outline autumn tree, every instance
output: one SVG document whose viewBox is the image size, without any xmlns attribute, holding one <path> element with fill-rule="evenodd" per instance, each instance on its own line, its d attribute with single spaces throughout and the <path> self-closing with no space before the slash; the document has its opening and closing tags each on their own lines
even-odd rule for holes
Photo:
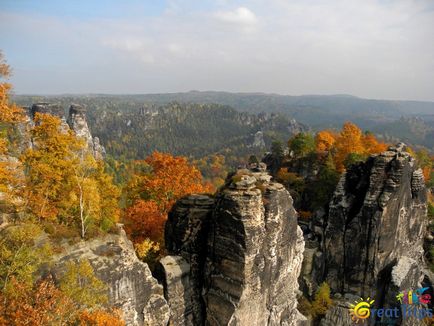
<svg viewBox="0 0 434 326">
<path fill-rule="evenodd" d="M 82 310 L 79 314 L 77 320 L 77 325 L 80 326 L 125 326 L 125 322 L 121 318 L 121 313 L 117 310 L 110 310 L 99 309 L 95 310 Z"/>
<path fill-rule="evenodd" d="M 432 174 L 433 176 L 434 160 L 434 156 L 430 156 L 427 150 L 423 149 L 418 151 L 417 151 L 415 156 L 419 165 L 423 172 L 424 178 L 426 183 L 429 184 Z"/>
<path fill-rule="evenodd" d="M 31 224 L 20 224 L 22 225 L 10 226 L 1 230 L 0 245 L 0 291 L 7 291 L 10 287 L 13 292 L 13 285 L 10 284 L 10 280 L 13 278 L 23 286 L 30 288 L 34 281 L 35 273 L 41 264 L 48 262 L 52 252 L 49 244 L 39 245 L 37 247 L 35 241 L 42 235 L 42 231 L 37 225 Z"/>
<path fill-rule="evenodd" d="M 28 149 L 21 158 L 26 170 L 26 196 L 30 212 L 40 221 L 50 221 L 62 223 L 79 228 L 83 239 L 89 228 L 94 227 L 107 231 L 116 223 L 119 217 L 118 200 L 120 192 L 113 184 L 112 177 L 105 173 L 103 162 L 97 161 L 86 147 L 83 139 L 78 138 L 69 128 L 63 127 L 60 119 L 51 115 L 36 113 L 35 118 L 35 126 L 31 132 L 34 148 Z"/>
<path fill-rule="evenodd" d="M 325 282 L 323 282 L 320 286 L 315 295 L 314 300 L 311 307 L 313 317 L 316 318 L 324 316 L 329 308 L 332 306 L 333 302 L 330 296 L 330 289 L 329 285 Z"/>
<path fill-rule="evenodd" d="M 15 210 L 16 210 L 20 203 L 20 191 L 23 185 L 22 172 L 22 168 L 19 162 L 13 158 L 8 156 L 11 145 L 11 134 L 13 134 L 18 124 L 24 121 L 24 114 L 22 109 L 10 102 L 10 97 L 11 85 L 5 81 L 10 75 L 10 68 L 5 61 L 2 53 L 0 50 L 0 191 L 3 195 L 3 202 Z"/>
<path fill-rule="evenodd" d="M 125 214 L 125 227 L 126 231 L 136 242 L 145 240 L 147 238 L 155 242 L 161 242 L 163 234 L 165 221 L 166 221 L 166 213 L 160 209 L 157 203 L 153 200 L 140 200 L 135 201 L 135 204 L 127 208 Z"/>
<path fill-rule="evenodd" d="M 125 212 L 125 227 L 128 234 L 136 241 L 142 241 L 146 238 L 159 242 L 162 240 L 164 223 L 167 217 L 168 212 L 176 201 L 187 194 L 210 192 L 213 188 L 208 184 L 204 184 L 201 174 L 197 168 L 189 164 L 185 157 L 177 157 L 157 152 L 155 152 L 143 162 L 136 162 L 136 170 L 140 170 L 132 178 L 127 186 L 128 192 L 128 206 Z"/>
<path fill-rule="evenodd" d="M 41 280 L 30 287 L 14 278 L 11 279 L 11 287 L 7 290 L 0 293 L 0 325 L 16 326 L 27 325 L 39 326 L 52 325 L 63 325 L 67 324 L 75 313 L 75 309 L 71 300 L 56 287 L 51 277 Z"/>
<path fill-rule="evenodd" d="M 345 169 L 344 162 L 349 153 L 360 154 L 364 152 L 362 140 L 362 131 L 354 123 L 346 122 L 343 127 L 336 141 L 335 146 L 336 151 L 335 158 L 335 162 L 337 170 L 341 172 Z"/>
<path fill-rule="evenodd" d="M 71 208 L 70 194 L 72 190 L 73 166 L 77 163 L 74 157 L 74 153 L 84 149 L 84 142 L 77 138 L 71 130 L 62 128 L 61 121 L 59 118 L 46 114 L 36 113 L 34 118 L 35 126 L 31 132 L 34 147 L 27 150 L 21 159 L 26 169 L 27 191 L 27 197 L 28 205 L 32 214 L 40 221 L 45 220 L 55 221 L 59 217 L 67 220 L 68 212 Z"/>
<path fill-rule="evenodd" d="M 10 103 L 10 93 L 12 85 L 4 81 L 0 82 L 0 121 L 2 124 L 7 123 L 13 123 L 22 122 L 24 119 L 24 115 L 23 110 L 12 103 Z M 5 61 L 4 56 L 0 50 L 0 80 L 9 78 L 11 74 L 10 68 Z"/>
<path fill-rule="evenodd" d="M 366 154 L 379 153 L 384 151 L 387 149 L 387 145 L 381 142 L 380 142 L 376 139 L 375 135 L 370 132 L 365 132 L 365 133 L 362 139 L 362 142 L 364 150 L 364 154 Z"/>
<path fill-rule="evenodd" d="M 367 133 L 362 133 L 361 129 L 351 122 L 346 122 L 343 126 L 332 148 L 335 164 L 338 171 L 341 172 L 345 169 L 346 165 L 351 164 L 357 161 L 364 160 L 370 154 L 382 152 L 387 148 L 386 144 L 379 142 L 372 133 L 366 132 Z"/>
<path fill-rule="evenodd" d="M 228 172 L 229 168 L 226 164 L 226 156 L 219 154 L 212 154 L 214 155 L 209 155 L 193 161 L 192 164 L 198 168 L 206 181 L 210 181 L 214 188 L 213 190 L 216 189 L 224 184 L 224 181 Z"/>
<path fill-rule="evenodd" d="M 337 135 L 334 131 L 328 130 L 322 130 L 317 133 L 315 137 L 315 141 L 316 149 L 317 152 L 326 152 L 330 151 L 335 143 L 338 136 Z"/>
<path fill-rule="evenodd" d="M 107 293 L 107 286 L 99 279 L 95 276 L 94 271 L 88 260 L 81 260 L 77 262 L 69 261 L 66 265 L 66 271 L 60 280 L 60 290 L 76 304 L 79 308 L 92 308 L 108 302 Z"/>
</svg>

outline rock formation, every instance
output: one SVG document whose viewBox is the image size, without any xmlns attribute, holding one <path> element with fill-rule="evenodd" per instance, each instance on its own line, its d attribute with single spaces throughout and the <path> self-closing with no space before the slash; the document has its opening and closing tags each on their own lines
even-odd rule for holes
<svg viewBox="0 0 434 326">
<path fill-rule="evenodd" d="M 281 184 L 271 182 L 271 178 L 265 171 L 265 165 L 261 164 L 252 170 L 240 170 L 235 174 L 228 177 L 226 184 L 215 197 L 192 195 L 178 201 L 170 214 L 166 227 L 166 245 L 170 255 L 160 260 L 159 276 L 165 287 L 165 295 L 171 310 L 171 322 L 176 325 L 295 325 L 305 318 L 297 311 L 298 276 L 301 268 L 304 245 L 301 229 L 297 225 L 296 216 L 291 197 Z"/>
<path fill-rule="evenodd" d="M 322 228 L 315 227 L 316 235 L 321 241 L 318 249 L 309 249 L 310 271 L 304 271 L 304 285 L 318 284 L 326 280 L 334 293 L 338 293 L 341 298 L 350 295 L 375 298 L 375 308 L 397 306 L 396 294 L 401 291 L 419 288 L 424 278 L 423 271 L 423 240 L 426 227 L 427 201 L 422 171 L 416 167 L 416 161 L 404 150 L 404 144 L 399 144 L 378 155 L 372 155 L 367 161 L 353 165 L 342 175 L 331 201 L 328 215 L 324 219 Z M 337 299 L 337 307 L 329 312 L 323 321 L 323 325 L 329 325 L 341 322 L 345 325 L 350 325 L 344 321 L 346 317 L 338 313 L 349 314 L 343 308 L 348 299 Z"/>
<path fill-rule="evenodd" d="M 329 216 L 325 230 L 326 277 L 333 290 L 341 292 L 353 292 L 365 295 L 376 287 L 380 278 L 390 274 L 401 258 L 408 257 L 417 261 L 421 259 L 423 252 L 423 239 L 426 223 L 426 192 L 421 170 L 416 168 L 415 160 L 399 147 L 393 148 L 379 155 L 372 157 L 365 162 L 351 167 L 342 177 L 338 185 L 331 202 Z"/>
<path fill-rule="evenodd" d="M 265 148 L 265 143 L 263 133 L 262 131 L 258 131 L 254 134 L 254 138 L 252 146 L 255 147 L 261 148 Z"/>
<path fill-rule="evenodd" d="M 93 138 L 90 131 L 86 118 L 86 109 L 81 106 L 73 103 L 70 107 L 69 112 L 68 123 L 71 129 L 75 132 L 78 137 L 82 138 L 86 141 L 87 147 L 93 154 L 96 159 L 99 160 L 103 159 L 105 153 L 105 149 L 101 145 L 98 137 Z"/>
<path fill-rule="evenodd" d="M 33 119 L 36 113 L 40 113 L 49 114 L 56 116 L 60 118 L 65 118 L 65 111 L 63 107 L 57 104 L 53 104 L 44 102 L 42 103 L 37 103 L 33 104 L 30 110 L 31 118 Z"/>
<path fill-rule="evenodd" d="M 70 260 L 75 261 L 87 259 L 94 268 L 96 276 L 108 285 L 109 306 L 120 308 L 127 325 L 167 326 L 169 316 L 169 308 L 163 294 L 163 288 L 152 276 L 148 266 L 137 258 L 132 244 L 127 238 L 121 227 L 118 234 L 109 234 L 102 238 L 80 242 L 72 246 L 64 245 L 62 254 L 54 258 L 53 274 L 58 278 L 64 270 L 65 263 Z"/>
</svg>

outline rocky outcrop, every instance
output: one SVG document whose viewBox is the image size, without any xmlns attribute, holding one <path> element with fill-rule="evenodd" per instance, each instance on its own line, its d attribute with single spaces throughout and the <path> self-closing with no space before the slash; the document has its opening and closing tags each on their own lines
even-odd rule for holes
<svg viewBox="0 0 434 326">
<path fill-rule="evenodd" d="M 301 268 L 304 245 L 301 229 L 297 226 L 296 213 L 292 205 L 291 197 L 281 184 L 272 182 L 270 176 L 265 171 L 265 165 L 261 164 L 250 170 L 240 170 L 235 174 L 228 177 L 226 184 L 215 197 L 193 195 L 185 198 L 178 202 L 170 214 L 166 227 L 166 246 L 171 255 L 160 260 L 160 275 L 165 286 L 165 295 L 171 309 L 171 322 L 176 325 L 295 325 L 305 319 L 297 310 L 298 276 Z"/>
<path fill-rule="evenodd" d="M 30 109 L 28 109 L 28 121 L 19 126 L 23 135 L 26 135 L 34 123 L 34 118 L 36 113 L 40 113 L 49 114 L 61 118 L 63 131 L 70 129 L 74 131 L 77 136 L 85 140 L 86 146 L 97 160 L 102 160 L 105 155 L 105 148 L 102 146 L 98 137 L 92 137 L 86 118 L 86 109 L 80 105 L 74 104 L 71 105 L 68 112 L 68 119 L 66 119 L 64 109 L 60 104 L 42 103 L 37 103 L 32 105 Z M 27 143 L 25 144 L 24 149 L 32 146 L 30 140 L 26 140 Z"/>
<path fill-rule="evenodd" d="M 96 159 L 99 160 L 103 159 L 105 153 L 105 149 L 101 145 L 98 137 L 93 138 L 87 123 L 86 116 L 86 109 L 81 106 L 76 104 L 72 104 L 69 109 L 68 126 L 74 131 L 77 136 L 85 140 L 88 148 L 93 154 Z"/>
<path fill-rule="evenodd" d="M 64 245 L 62 253 L 54 259 L 53 273 L 57 279 L 63 272 L 66 262 L 87 259 L 94 269 L 96 276 L 108 285 L 108 305 L 120 308 L 127 325 L 133 325 L 166 326 L 169 318 L 169 308 L 163 294 L 163 287 L 153 278 L 148 266 L 137 258 L 132 244 L 127 238 L 121 227 L 118 234 L 109 234 L 102 238 L 80 242 L 72 246 Z"/>
<path fill-rule="evenodd" d="M 388 148 L 386 152 L 371 157 L 365 162 L 352 166 L 342 177 L 332 198 L 325 234 L 324 246 L 326 266 L 326 279 L 334 291 L 372 295 L 373 290 L 380 291 L 378 281 L 390 274 L 393 268 L 403 256 L 417 261 L 422 259 L 423 251 L 422 246 L 426 223 L 426 192 L 420 170 L 416 168 L 415 160 L 406 152 L 402 151 L 402 146 Z"/>
<path fill-rule="evenodd" d="M 420 288 L 424 278 L 423 241 L 426 227 L 427 203 L 426 190 L 422 173 L 409 153 L 404 151 L 405 145 L 401 143 L 378 155 L 373 155 L 366 161 L 350 166 L 342 176 L 333 195 L 328 213 L 319 220 L 313 223 L 315 238 L 321 240 L 316 246 L 312 240 L 302 277 L 305 293 L 311 294 L 319 283 L 325 281 L 330 285 L 332 291 L 338 298 L 335 308 L 329 311 L 323 320 L 321 325 L 351 325 L 346 307 L 354 300 L 347 300 L 350 295 L 375 299 L 374 308 L 399 307 L 396 298 L 398 292 Z M 412 321 L 406 320 L 405 325 L 414 325 Z"/>
<path fill-rule="evenodd" d="M 265 143 L 263 133 L 262 131 L 257 131 L 254 135 L 253 143 L 252 146 L 255 147 L 261 148 L 265 148 Z"/>
<path fill-rule="evenodd" d="M 33 119 L 36 113 L 50 114 L 51 115 L 56 116 L 60 118 L 65 118 L 65 111 L 63 107 L 61 106 L 62 105 L 43 102 L 44 103 L 37 103 L 33 104 L 30 110 L 30 114 L 32 119 Z"/>
</svg>

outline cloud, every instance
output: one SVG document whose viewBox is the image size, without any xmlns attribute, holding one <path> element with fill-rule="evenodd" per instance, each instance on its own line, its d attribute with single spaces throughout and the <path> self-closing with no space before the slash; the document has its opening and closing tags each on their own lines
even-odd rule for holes
<svg viewBox="0 0 434 326">
<path fill-rule="evenodd" d="M 141 61 L 146 64 L 151 64 L 155 62 L 155 59 L 148 49 L 152 48 L 152 45 L 144 40 L 136 38 L 111 38 L 107 39 L 103 39 L 101 42 L 102 45 L 113 49 L 122 51 L 127 52 L 132 54 Z"/>
<path fill-rule="evenodd" d="M 245 7 L 240 7 L 236 9 L 231 11 L 220 11 L 215 14 L 215 17 L 220 20 L 224 22 L 226 22 L 245 25 L 253 25 L 257 23 L 257 17 L 252 11 Z"/>
<path fill-rule="evenodd" d="M 434 44 L 431 40 L 434 27 L 434 13 L 431 0 L 344 0 L 264 0 L 244 1 L 242 5 L 234 6 L 234 1 L 207 0 L 199 5 L 193 0 L 171 0 L 172 6 L 153 17 L 126 17 L 107 19 L 62 18 L 40 14 L 16 14 L 0 13 L 0 37 L 3 49 L 15 72 L 13 79 L 17 92 L 47 93 L 58 92 L 78 92 L 139 93 L 185 91 L 193 89 L 205 90 L 258 91 L 288 94 L 319 93 L 347 93 L 371 98 L 422 99 L 434 100 L 432 89 L 434 82 Z M 29 74 L 30 68 L 38 69 L 37 73 Z"/>
</svg>

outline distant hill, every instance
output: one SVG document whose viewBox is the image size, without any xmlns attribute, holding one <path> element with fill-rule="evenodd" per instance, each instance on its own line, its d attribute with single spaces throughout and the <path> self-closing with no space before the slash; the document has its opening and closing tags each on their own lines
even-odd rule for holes
<svg viewBox="0 0 434 326">
<path fill-rule="evenodd" d="M 257 113 L 263 112 L 272 113 L 282 113 L 316 130 L 328 128 L 338 128 L 346 121 L 353 121 L 363 129 L 373 131 L 385 139 L 404 140 L 414 145 L 425 146 L 434 151 L 434 140 L 431 136 L 434 131 L 434 102 L 380 100 L 364 99 L 349 95 L 315 95 L 293 96 L 257 93 L 249 93 L 207 92 L 191 91 L 183 93 L 179 93 L 132 95 L 100 95 L 96 94 L 88 95 L 38 96 L 15 96 L 14 100 L 23 105 L 27 105 L 41 100 L 45 100 L 63 103 L 65 106 L 72 102 L 77 102 L 85 105 L 91 110 L 102 110 L 120 112 L 133 112 L 144 106 L 148 107 L 165 105 L 175 101 L 179 103 L 212 104 L 218 104 L 231 107 L 240 112 Z M 406 118 L 417 118 L 424 124 L 422 135 L 418 129 L 410 126 L 410 121 Z"/>
<path fill-rule="evenodd" d="M 309 129 L 282 113 L 266 113 L 254 114 L 238 111 L 228 106 L 213 104 L 182 104 L 175 102 L 159 106 L 153 105 L 121 104 L 115 101 L 105 101 L 100 98 L 96 101 L 87 99 L 53 98 L 43 100 L 57 103 L 66 108 L 74 101 L 88 106 L 87 114 L 87 120 L 93 135 L 99 137 L 107 152 L 116 158 L 137 159 L 143 159 L 154 151 L 168 152 L 175 155 L 183 155 L 198 159 L 213 154 L 224 154 L 228 163 L 235 163 L 241 157 L 247 157 L 251 154 L 262 156 L 274 139 L 286 142 L 292 135 Z"/>
</svg>

